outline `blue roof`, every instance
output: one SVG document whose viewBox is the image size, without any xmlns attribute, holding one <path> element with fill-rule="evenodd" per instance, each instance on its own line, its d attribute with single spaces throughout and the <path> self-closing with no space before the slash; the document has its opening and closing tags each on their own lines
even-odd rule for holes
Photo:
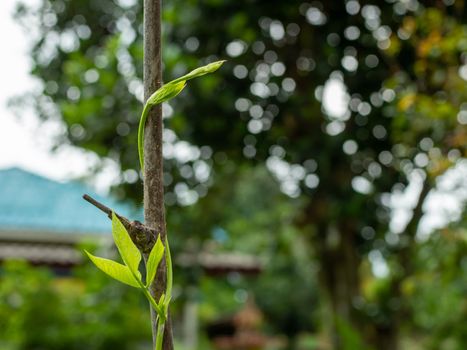
<svg viewBox="0 0 467 350">
<path fill-rule="evenodd" d="M 129 204 L 119 202 L 114 199 L 101 196 L 96 194 L 82 183 L 72 181 L 63 183 L 51 180 L 18 168 L 0 170 L 0 230 L 38 231 L 65 234 L 106 234 L 111 232 L 111 224 L 106 215 L 93 206 L 82 199 L 82 195 L 86 193 L 114 210 L 120 214 L 133 220 L 137 219 L 141 220 L 142 213 Z"/>
</svg>

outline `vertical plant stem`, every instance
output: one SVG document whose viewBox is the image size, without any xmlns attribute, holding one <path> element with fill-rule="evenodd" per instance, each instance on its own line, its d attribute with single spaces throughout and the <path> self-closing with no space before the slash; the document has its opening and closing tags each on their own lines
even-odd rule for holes
<svg viewBox="0 0 467 350">
<path fill-rule="evenodd" d="M 144 146 L 144 206 L 145 222 L 147 226 L 154 228 L 164 242 L 166 238 L 166 228 L 164 202 L 162 146 L 162 113 L 161 104 L 151 109 L 148 116 L 145 129 Z M 145 102 L 162 84 L 161 62 L 161 0 L 144 0 L 144 94 Z M 158 331 L 164 331 L 162 350 L 173 350 L 172 330 L 169 316 L 164 327 L 158 327 L 156 311 L 152 310 L 151 315 L 154 345 L 156 344 Z M 166 282 L 166 264 L 164 258 L 159 265 L 156 277 L 150 288 L 150 292 L 155 300 L 159 300 L 160 296 L 165 292 Z"/>
<path fill-rule="evenodd" d="M 160 322 L 158 326 L 158 329 L 156 343 L 155 350 L 162 350 L 163 340 L 162 334 L 164 333 L 165 324 L 164 322 Z"/>
</svg>

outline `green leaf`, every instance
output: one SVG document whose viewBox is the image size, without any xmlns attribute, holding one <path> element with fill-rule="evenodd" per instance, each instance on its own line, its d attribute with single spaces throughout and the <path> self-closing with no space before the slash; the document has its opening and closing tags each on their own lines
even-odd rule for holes
<svg viewBox="0 0 467 350">
<path fill-rule="evenodd" d="M 171 297 L 166 295 L 167 294 L 162 294 L 159 300 L 158 305 L 158 306 L 163 313 L 163 318 L 165 321 L 168 317 L 168 309 L 171 299 Z"/>
<path fill-rule="evenodd" d="M 112 260 L 94 256 L 85 250 L 85 252 L 93 263 L 102 271 L 112 278 L 130 286 L 137 288 L 141 288 L 138 282 L 127 266 L 123 265 Z"/>
<path fill-rule="evenodd" d="M 147 118 L 150 108 L 158 104 L 166 101 L 178 95 L 182 91 L 185 86 L 187 81 L 206 74 L 214 72 L 220 68 L 225 61 L 226 60 L 217 61 L 195 69 L 185 75 L 167 83 L 160 88 L 149 97 L 144 106 L 140 119 L 138 130 L 138 151 L 141 170 L 144 171 L 144 132 Z"/>
<path fill-rule="evenodd" d="M 168 297 L 164 299 L 164 312 L 166 316 L 168 315 L 168 311 L 171 300 L 171 297 Z"/>
<path fill-rule="evenodd" d="M 182 91 L 186 84 L 186 81 L 182 80 L 176 83 L 172 82 L 164 85 L 151 95 L 148 99 L 143 109 L 139 124 L 138 131 L 138 151 L 140 162 L 140 166 L 142 171 L 144 168 L 144 131 L 147 118 L 150 108 L 158 104 L 166 101 L 178 95 Z"/>
<path fill-rule="evenodd" d="M 181 81 L 187 81 L 200 76 L 207 74 L 212 73 L 219 69 L 223 64 L 226 60 L 220 60 L 222 61 L 217 61 L 201 67 L 197 68 L 193 70 L 187 74 L 172 81 L 169 83 L 177 83 Z"/>
<path fill-rule="evenodd" d="M 150 253 L 146 266 L 146 287 L 149 287 L 153 281 L 156 275 L 157 269 L 158 266 L 163 256 L 164 252 L 164 246 L 161 241 L 159 236 L 157 240 Z"/>
<path fill-rule="evenodd" d="M 145 103 L 153 106 L 159 104 L 168 100 L 178 95 L 184 88 L 186 84 L 185 80 L 181 79 L 176 82 L 170 82 L 164 85 L 154 92 L 148 99 Z"/>
<path fill-rule="evenodd" d="M 171 256 L 169 245 L 168 238 L 166 238 L 166 247 L 165 252 L 166 258 L 167 274 L 167 278 L 166 295 L 166 299 L 170 300 L 172 297 L 173 276 L 173 270 Z"/>
<path fill-rule="evenodd" d="M 158 305 L 161 306 L 164 304 L 165 296 L 164 292 L 159 299 Z"/>
<path fill-rule="evenodd" d="M 131 239 L 126 229 L 118 218 L 116 214 L 112 211 L 112 232 L 115 243 L 121 256 L 123 261 L 135 277 L 141 280 L 141 275 L 139 271 L 139 266 L 141 259 L 141 254 L 140 252 Z"/>
</svg>

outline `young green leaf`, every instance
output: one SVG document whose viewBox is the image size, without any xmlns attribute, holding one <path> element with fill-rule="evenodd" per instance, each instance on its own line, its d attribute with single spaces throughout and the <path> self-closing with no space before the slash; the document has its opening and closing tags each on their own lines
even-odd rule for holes
<svg viewBox="0 0 467 350">
<path fill-rule="evenodd" d="M 141 259 L 141 254 L 140 252 L 131 239 L 126 229 L 113 211 L 112 216 L 112 232 L 114 240 L 122 259 L 125 264 L 136 278 L 141 279 L 141 275 L 138 269 Z"/>
<path fill-rule="evenodd" d="M 181 81 L 187 81 L 200 76 L 207 74 L 212 73 L 219 69 L 223 64 L 226 60 L 220 60 L 222 61 L 217 61 L 201 67 L 199 67 L 193 70 L 187 74 L 172 81 L 169 83 L 177 83 Z"/>
<path fill-rule="evenodd" d="M 85 252 L 93 263 L 102 271 L 111 277 L 123 283 L 136 288 L 141 288 L 138 282 L 127 266 L 123 265 L 112 260 L 107 259 L 98 257 L 93 255 L 86 251 Z"/>
<path fill-rule="evenodd" d="M 171 301 L 171 297 L 168 297 L 164 299 L 164 307 L 163 311 L 164 309 L 164 314 L 167 315 L 168 315 L 168 309 Z"/>
<path fill-rule="evenodd" d="M 185 80 L 181 79 L 176 82 L 170 82 L 164 85 L 154 92 L 148 99 L 146 103 L 152 106 L 159 104 L 168 100 L 178 95 L 182 91 L 186 84 Z"/>
<path fill-rule="evenodd" d="M 159 299 L 158 306 L 162 314 L 160 317 L 161 322 L 165 322 L 166 319 L 167 321 L 168 315 L 168 308 L 166 304 L 171 301 L 167 301 L 166 295 L 163 293 Z"/>
<path fill-rule="evenodd" d="M 140 120 L 138 130 L 138 150 L 140 162 L 141 170 L 145 169 L 144 168 L 144 131 L 147 118 L 150 108 L 158 104 L 166 101 L 178 95 L 183 89 L 186 85 L 186 81 L 183 80 L 176 83 L 171 82 L 164 85 L 151 95 L 146 102 Z"/>
<path fill-rule="evenodd" d="M 219 69 L 225 61 L 217 61 L 193 70 L 187 74 L 172 81 L 164 85 L 151 95 L 144 106 L 140 119 L 138 130 L 138 151 L 141 170 L 144 171 L 144 131 L 147 118 L 149 111 L 153 106 L 166 101 L 178 95 L 182 91 L 185 86 L 187 81 L 192 79 L 215 71 Z"/>
<path fill-rule="evenodd" d="M 159 299 L 158 305 L 161 306 L 164 304 L 165 296 L 164 292 Z"/>
<path fill-rule="evenodd" d="M 161 241 L 159 236 L 158 238 L 150 253 L 146 266 L 146 287 L 149 287 L 153 281 L 156 275 L 157 268 L 164 254 L 164 246 Z"/>
</svg>

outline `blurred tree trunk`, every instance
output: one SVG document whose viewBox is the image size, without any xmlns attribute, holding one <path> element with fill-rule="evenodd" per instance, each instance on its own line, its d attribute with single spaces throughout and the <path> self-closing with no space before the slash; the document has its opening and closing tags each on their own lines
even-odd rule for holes
<svg viewBox="0 0 467 350">
<path fill-rule="evenodd" d="M 359 275 L 361 259 L 358 253 L 356 241 L 358 232 L 352 228 L 350 223 L 345 221 L 340 224 L 340 229 L 334 226 L 325 228 L 326 236 L 320 243 L 321 280 L 331 304 L 333 314 L 332 335 L 334 349 L 351 349 L 353 345 L 361 349 L 398 350 L 398 336 L 396 324 L 397 312 L 384 326 L 369 322 L 365 322 L 365 317 L 357 307 L 358 303 L 362 301 L 361 292 L 361 283 Z"/>
<path fill-rule="evenodd" d="M 146 225 L 156 229 L 164 242 L 166 238 L 166 227 L 164 201 L 163 172 L 162 139 L 163 126 L 161 104 L 151 110 L 147 120 L 144 139 L 144 212 Z M 161 59 L 161 0 L 144 0 L 144 97 L 145 101 L 162 85 Z M 166 264 L 164 258 L 158 268 L 157 275 L 151 287 L 151 292 L 157 302 L 165 291 L 166 281 Z M 165 325 L 163 350 L 173 350 L 173 344 L 171 320 L 170 315 Z M 154 342 L 157 331 L 156 312 L 151 309 L 153 337 Z"/>
<path fill-rule="evenodd" d="M 342 332 L 342 327 L 350 328 L 360 336 L 362 331 L 356 311 L 353 305 L 358 298 L 360 294 L 359 288 L 360 284 L 358 273 L 360 264 L 360 259 L 355 249 L 355 231 L 347 229 L 346 231 L 340 230 L 336 225 L 320 225 L 321 238 L 319 244 L 320 248 L 321 278 L 322 284 L 329 299 L 333 314 L 332 336 L 334 348 L 341 349 L 344 341 L 340 335 Z"/>
<path fill-rule="evenodd" d="M 320 283 L 327 298 L 332 312 L 330 330 L 332 341 L 333 349 L 351 349 L 356 348 L 361 349 L 372 348 L 380 350 L 397 350 L 397 335 L 391 319 L 390 328 L 378 329 L 374 322 L 370 322 L 358 307 L 359 303 L 363 307 L 364 303 L 362 296 L 360 275 L 361 259 L 361 252 L 358 251 L 359 239 L 358 219 L 346 215 L 338 218 L 332 217 L 332 200 L 324 192 L 316 195 L 306 210 L 303 224 L 308 227 L 316 227 L 316 233 L 313 239 L 313 245 L 318 248 L 317 252 L 320 265 Z"/>
<path fill-rule="evenodd" d="M 327 198 L 316 198 L 314 204 L 308 208 L 307 225 L 315 225 L 318 230 L 315 243 L 319 248 L 318 252 L 321 268 L 320 279 L 330 303 L 333 315 L 332 334 L 334 349 L 348 349 L 350 340 L 345 338 L 349 330 L 359 337 L 362 343 L 370 348 L 381 350 L 397 350 L 399 346 L 400 325 L 411 317 L 410 306 L 405 304 L 401 289 L 403 281 L 413 273 L 413 267 L 412 258 L 414 253 L 415 239 L 419 224 L 423 214 L 422 207 L 431 188 L 430 182 L 425 179 L 417 203 L 413 211 L 412 217 L 401 236 L 407 238 L 407 244 L 402 247 L 397 254 L 397 260 L 400 267 L 400 273 L 393 278 L 390 287 L 391 300 L 385 300 L 384 304 L 389 304 L 395 300 L 401 306 L 394 308 L 388 305 L 387 318 L 384 323 L 368 322 L 367 317 L 357 308 L 359 301 L 363 301 L 361 295 L 361 282 L 359 276 L 361 258 L 357 248 L 359 246 L 357 241 L 359 233 L 352 219 L 343 218 L 334 223 L 328 216 Z"/>
<path fill-rule="evenodd" d="M 406 226 L 404 232 L 400 234 L 401 239 L 406 239 L 407 243 L 401 247 L 397 254 L 399 267 L 399 273 L 392 279 L 390 287 L 390 294 L 393 300 L 396 300 L 398 307 L 393 311 L 391 319 L 383 326 L 375 325 L 375 339 L 374 344 L 377 349 L 387 350 L 398 349 L 398 340 L 402 323 L 409 322 L 412 318 L 412 311 L 410 305 L 408 305 L 402 292 L 402 283 L 414 273 L 414 265 L 413 258 L 415 255 L 416 240 L 415 239 L 423 213 L 423 206 L 428 195 L 432 188 L 432 184 L 428 177 L 424 180 L 418 200 L 413 210 L 412 216 Z"/>
<path fill-rule="evenodd" d="M 370 345 L 372 345 L 374 349 L 381 350 L 395 350 L 399 349 L 399 335 L 397 322 L 399 318 L 394 316 L 389 323 L 384 326 L 380 326 L 374 325 L 375 336 L 373 340 Z"/>
</svg>

